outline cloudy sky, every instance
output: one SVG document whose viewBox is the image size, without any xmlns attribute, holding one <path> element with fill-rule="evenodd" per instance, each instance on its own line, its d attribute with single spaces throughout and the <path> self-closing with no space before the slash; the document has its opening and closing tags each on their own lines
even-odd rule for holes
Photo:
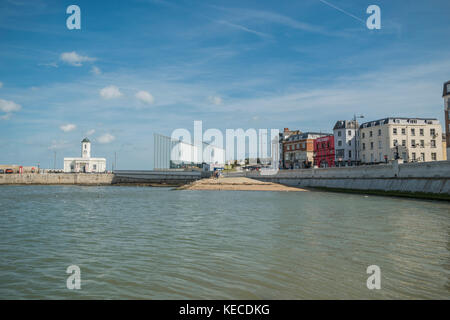
<svg viewBox="0 0 450 320">
<path fill-rule="evenodd" d="M 366 1 L 358 0 L 247 1 L 139 0 L 120 1 L 0 0 L 0 163 L 53 167 L 54 151 L 57 156 L 57 166 L 62 167 L 62 157 L 79 156 L 80 142 L 87 135 L 93 143 L 93 155 L 107 158 L 109 169 L 116 151 L 119 169 L 151 169 L 153 165 L 153 132 L 169 135 L 176 128 L 193 129 L 193 120 L 203 120 L 203 128 L 293 128 L 305 131 L 331 131 L 336 120 L 349 119 L 356 113 L 364 114 L 367 121 L 391 116 L 433 117 L 443 121 L 442 83 L 450 79 L 450 2 L 446 0 L 411 1 L 401 0 Z M 375 4 L 381 7 L 381 30 L 368 30 L 365 23 L 367 6 Z M 66 8 L 75 3 L 81 8 L 81 30 L 68 30 L 66 26 Z"/>
</svg>

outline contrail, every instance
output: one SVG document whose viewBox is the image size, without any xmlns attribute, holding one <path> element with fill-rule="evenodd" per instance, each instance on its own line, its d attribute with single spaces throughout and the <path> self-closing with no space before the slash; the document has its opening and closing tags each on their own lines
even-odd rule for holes
<svg viewBox="0 0 450 320">
<path fill-rule="evenodd" d="M 321 2 L 343 13 L 355 19 L 364 23 L 365 23 L 365 21 L 358 17 L 336 6 L 324 0 L 318 0 Z"/>
</svg>

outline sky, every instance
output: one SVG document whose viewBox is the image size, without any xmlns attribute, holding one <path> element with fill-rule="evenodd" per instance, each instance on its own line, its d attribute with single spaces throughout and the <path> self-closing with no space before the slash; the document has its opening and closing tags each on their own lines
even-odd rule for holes
<svg viewBox="0 0 450 320">
<path fill-rule="evenodd" d="M 202 120 L 203 128 L 232 129 L 243 128 L 298 129 L 302 131 L 331 132 L 336 120 L 351 119 L 355 113 L 364 115 L 366 121 L 389 117 L 430 117 L 444 121 L 442 84 L 450 79 L 450 2 L 446 0 L 411 1 L 403 0 L 338 0 L 254 1 L 132 0 L 124 1 L 0 0 L 0 164 L 38 165 L 42 168 L 53 168 L 56 153 L 56 167 L 63 168 L 63 157 L 80 156 L 80 141 L 87 136 L 92 142 L 92 157 L 106 157 L 109 170 L 116 152 L 118 169 L 153 169 L 153 133 L 169 135 L 177 128 L 185 128 L 193 132 L 193 120 Z M 68 5 L 77 4 L 81 10 L 81 30 L 69 30 L 66 25 Z M 381 10 L 381 29 L 367 29 L 368 5 L 378 5 Z"/>
</svg>

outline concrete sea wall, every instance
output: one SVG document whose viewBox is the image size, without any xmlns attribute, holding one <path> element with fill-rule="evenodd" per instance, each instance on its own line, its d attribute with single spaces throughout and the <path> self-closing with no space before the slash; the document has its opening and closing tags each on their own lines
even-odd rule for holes
<svg viewBox="0 0 450 320">
<path fill-rule="evenodd" d="M 124 185 L 163 185 L 177 186 L 189 183 L 204 178 L 210 177 L 210 172 L 192 171 L 164 171 L 142 170 L 120 170 L 112 174 L 78 173 L 44 173 L 39 174 L 35 173 L 13 174 L 0 174 L 0 185 L 33 185 L 31 184 L 42 185 L 113 185 L 117 184 Z"/>
<path fill-rule="evenodd" d="M 172 185 L 177 186 L 182 185 L 211 176 L 211 172 L 193 171 L 176 171 L 144 170 L 116 170 L 114 174 L 113 184 L 137 184 Z"/>
<path fill-rule="evenodd" d="M 291 186 L 306 187 L 317 187 L 321 188 L 376 191 L 410 193 L 420 193 L 431 194 L 450 195 L 450 161 L 440 161 L 438 162 L 432 162 L 399 164 L 395 163 L 391 164 L 381 165 L 339 168 L 304 169 L 302 170 L 282 170 L 274 175 L 262 175 L 258 172 L 245 172 L 247 177 L 265 181 L 275 182 Z"/>
<path fill-rule="evenodd" d="M 42 174 L 32 173 L 25 173 L 23 174 L 0 174 L 0 185 L 14 184 L 21 185 L 37 184 L 48 185 L 55 185 L 59 184 L 68 185 L 109 185 L 112 183 L 114 175 L 112 174 L 96 174 L 74 173 L 46 173 Z"/>
</svg>

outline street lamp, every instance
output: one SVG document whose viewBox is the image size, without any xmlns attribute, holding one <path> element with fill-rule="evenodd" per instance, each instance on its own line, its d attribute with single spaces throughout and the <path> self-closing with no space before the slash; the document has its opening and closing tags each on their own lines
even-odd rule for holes
<svg viewBox="0 0 450 320">
<path fill-rule="evenodd" d="M 354 148 L 354 152 L 355 166 L 357 162 L 357 133 L 359 136 L 359 128 L 357 128 L 356 123 L 357 118 L 364 118 L 364 115 L 358 115 L 354 114 L 353 121 L 354 121 L 355 129 L 355 137 Z"/>
<path fill-rule="evenodd" d="M 396 149 L 395 158 L 394 156 L 395 160 L 396 160 L 400 159 L 399 154 L 399 148 L 398 150 L 399 146 L 398 141 L 396 141 L 395 140 L 394 145 Z"/>
</svg>

